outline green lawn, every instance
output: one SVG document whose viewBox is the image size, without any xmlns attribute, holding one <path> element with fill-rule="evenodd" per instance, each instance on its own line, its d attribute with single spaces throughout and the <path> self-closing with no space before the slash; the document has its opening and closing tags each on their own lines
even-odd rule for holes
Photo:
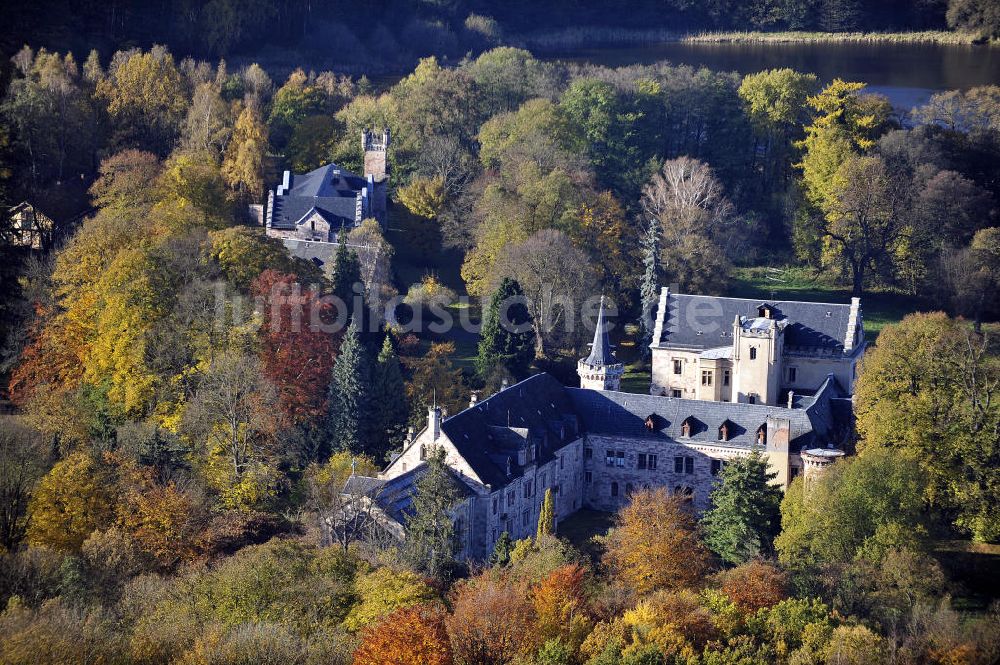
<svg viewBox="0 0 1000 665">
<path fill-rule="evenodd" d="M 831 283 L 823 276 L 817 276 L 803 268 L 780 268 L 754 267 L 736 269 L 735 277 L 727 295 L 733 297 L 842 303 L 850 302 L 852 289 L 848 286 Z M 865 293 L 861 300 L 865 331 L 869 341 L 874 341 L 878 334 L 885 325 L 897 322 L 910 313 L 929 309 L 928 304 L 920 298 L 894 292 L 873 290 Z"/>
</svg>

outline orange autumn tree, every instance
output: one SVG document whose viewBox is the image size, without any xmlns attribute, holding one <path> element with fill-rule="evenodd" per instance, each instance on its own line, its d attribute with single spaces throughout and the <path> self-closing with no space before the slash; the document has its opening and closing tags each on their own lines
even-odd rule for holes
<svg viewBox="0 0 1000 665">
<path fill-rule="evenodd" d="M 587 605 L 584 586 L 587 570 L 578 564 L 568 564 L 555 569 L 532 590 L 532 600 L 537 618 L 537 633 L 541 643 L 553 639 L 559 639 L 570 652 L 575 654 L 591 630 L 592 622 L 587 613 Z"/>
<path fill-rule="evenodd" d="M 645 594 L 658 589 L 681 589 L 695 586 L 709 568 L 709 554 L 701 542 L 697 532 L 697 526 L 689 505 L 683 497 L 671 494 L 664 488 L 637 491 L 633 496 L 630 503 L 618 512 L 614 529 L 608 537 L 604 562 L 623 585 L 639 594 Z"/>
<path fill-rule="evenodd" d="M 263 323 L 261 330 L 261 358 L 263 374 L 276 386 L 280 411 L 292 421 L 300 424 L 318 418 L 325 412 L 327 391 L 336 352 L 336 338 L 328 328 L 332 318 L 329 305 L 322 302 L 319 292 L 298 283 L 296 276 L 270 269 L 260 274 L 252 284 L 252 293 L 261 300 Z"/>
<path fill-rule="evenodd" d="M 720 574 L 718 578 L 721 584 L 721 591 L 744 613 L 751 614 L 762 608 L 770 607 L 787 598 L 787 576 L 776 567 L 759 561 L 752 561 Z"/>
<path fill-rule="evenodd" d="M 487 573 L 458 585 L 452 601 L 453 611 L 446 621 L 456 661 L 460 663 L 475 663 L 479 665 L 504 665 L 533 653 L 538 643 L 535 632 L 535 611 L 525 584 L 500 576 L 494 577 Z"/>
<path fill-rule="evenodd" d="M 360 644 L 354 654 L 353 665 L 450 665 L 453 661 L 448 635 L 445 628 L 443 607 L 436 603 L 426 603 L 398 609 L 385 617 L 381 622 L 364 630 Z"/>
</svg>

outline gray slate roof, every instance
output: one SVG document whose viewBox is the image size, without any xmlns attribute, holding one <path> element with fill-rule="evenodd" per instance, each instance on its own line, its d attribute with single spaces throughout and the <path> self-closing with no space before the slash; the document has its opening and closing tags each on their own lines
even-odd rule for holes
<svg viewBox="0 0 1000 665">
<path fill-rule="evenodd" d="M 552 460 L 554 451 L 575 439 L 577 435 L 577 420 L 574 407 L 567 394 L 565 387 L 549 374 L 540 373 L 512 386 L 443 421 L 442 430 L 484 483 L 498 488 L 523 474 L 523 467 L 518 464 L 518 449 L 525 444 L 538 444 L 537 464 Z M 507 459 L 512 460 L 510 477 L 507 473 Z"/>
<path fill-rule="evenodd" d="M 672 345 L 705 349 L 733 344 L 732 327 L 736 316 L 753 319 L 758 317 L 758 306 L 769 304 L 773 311 L 772 318 L 784 325 L 785 347 L 802 348 L 820 348 L 836 352 L 843 352 L 845 342 L 853 331 L 848 331 L 851 304 L 832 304 L 797 301 L 771 301 L 669 293 L 667 304 L 668 315 L 664 322 L 661 339 L 653 340 L 653 345 Z"/>
<path fill-rule="evenodd" d="M 827 438 L 834 428 L 829 399 L 843 395 L 834 378 L 829 377 L 806 408 L 789 409 L 775 406 L 706 401 L 575 388 L 566 389 L 582 421 L 581 428 L 588 433 L 722 445 L 749 448 L 756 444 L 757 432 L 769 416 L 790 420 L 790 449 L 813 445 Z M 720 440 L 719 429 L 725 422 L 729 435 L 725 442 Z M 691 436 L 683 437 L 682 426 L 686 420 L 691 424 Z M 654 427 L 651 431 L 646 426 L 646 421 L 652 415 Z"/>
<path fill-rule="evenodd" d="M 612 346 L 609 341 L 604 303 L 604 300 L 602 296 L 595 332 L 594 339 L 591 345 L 591 352 L 584 362 L 589 365 L 598 367 L 619 364 L 619 362 L 614 356 L 612 352 Z"/>
<path fill-rule="evenodd" d="M 345 224 L 350 227 L 354 225 L 356 214 L 356 196 L 366 185 L 365 179 L 332 163 L 305 174 L 291 174 L 290 191 L 274 197 L 274 206 L 269 224 L 274 228 L 293 229 L 297 221 L 314 209 L 335 228 Z"/>
<path fill-rule="evenodd" d="M 390 480 L 384 480 L 362 476 L 351 476 L 345 485 L 344 492 L 348 494 L 366 494 L 374 498 L 377 503 L 388 515 L 401 524 L 413 513 L 413 499 L 415 495 L 417 482 L 426 474 L 428 467 L 426 463 L 422 463 L 416 467 Z M 449 468 L 453 486 L 459 498 L 463 499 L 474 494 L 471 488 L 464 482 Z"/>
</svg>

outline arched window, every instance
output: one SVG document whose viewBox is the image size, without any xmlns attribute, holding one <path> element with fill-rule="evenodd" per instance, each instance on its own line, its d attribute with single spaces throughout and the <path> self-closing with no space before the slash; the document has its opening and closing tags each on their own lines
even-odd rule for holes
<svg viewBox="0 0 1000 665">
<path fill-rule="evenodd" d="M 611 496 L 613 497 L 617 497 L 619 493 L 619 486 L 617 482 L 613 482 L 612 481 L 610 490 L 611 492 Z"/>
</svg>

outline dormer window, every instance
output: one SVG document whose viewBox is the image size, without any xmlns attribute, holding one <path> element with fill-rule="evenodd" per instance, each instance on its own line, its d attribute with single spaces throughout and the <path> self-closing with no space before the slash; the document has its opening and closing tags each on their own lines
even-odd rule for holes
<svg viewBox="0 0 1000 665">
<path fill-rule="evenodd" d="M 766 445 L 767 438 L 766 431 L 766 423 L 757 430 L 757 441 L 758 445 L 762 446 Z"/>
<path fill-rule="evenodd" d="M 719 428 L 719 440 L 724 441 L 722 442 L 728 441 L 729 435 L 729 426 L 725 421 Z"/>
<path fill-rule="evenodd" d="M 648 415 L 644 423 L 646 430 L 651 431 L 655 430 L 655 420 L 653 415 Z"/>
<path fill-rule="evenodd" d="M 773 316 L 773 308 L 768 304 L 763 304 L 758 307 L 758 317 L 762 318 L 771 319 Z"/>
<path fill-rule="evenodd" d="M 690 437 L 691 433 L 691 426 L 690 419 L 686 419 L 682 424 L 681 428 L 682 436 L 686 437 Z"/>
</svg>

